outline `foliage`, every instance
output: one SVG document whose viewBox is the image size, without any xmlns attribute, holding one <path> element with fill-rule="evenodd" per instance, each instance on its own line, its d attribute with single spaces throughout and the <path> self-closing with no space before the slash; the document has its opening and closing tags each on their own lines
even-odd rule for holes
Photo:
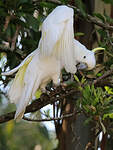
<svg viewBox="0 0 113 150">
<path fill-rule="evenodd" d="M 107 132 L 109 132 L 111 125 L 112 127 L 113 121 L 113 88 L 112 88 L 108 86 L 104 86 L 104 88 L 99 87 L 95 87 L 93 83 L 92 85 L 87 84 L 86 80 L 83 78 L 82 77 L 81 82 L 76 75 L 75 78 L 76 82 L 77 81 L 79 86 L 78 86 L 82 94 L 81 98 L 77 101 L 77 106 L 79 110 L 85 114 L 87 118 L 85 122 L 85 123 L 89 123 L 91 122 L 95 124 L 96 124 L 97 128 L 101 133 L 101 131 L 105 134 Z M 109 133 L 112 134 L 112 133 L 113 132 Z"/>
<path fill-rule="evenodd" d="M 26 150 L 31 150 L 35 149 L 36 145 L 39 145 L 43 148 L 41 149 L 48 150 L 53 149 L 55 146 L 52 139 L 53 137 L 52 135 L 48 134 L 48 132 L 46 128 L 43 124 L 33 123 L 29 123 L 25 121 L 21 121 L 20 123 L 16 123 L 13 121 L 9 121 L 8 123 L 1 125 L 0 126 L 0 132 L 1 130 L 0 139 L 0 149 L 5 150 L 21 150 L 19 149 Z"/>
<path fill-rule="evenodd" d="M 1 49 L 0 56 L 0 72 L 10 68 L 13 68 L 19 64 L 25 57 L 26 56 L 35 49 L 37 48 L 40 37 L 39 27 L 44 19 L 44 15 L 41 13 L 34 15 L 34 11 L 39 9 L 34 5 L 32 0 L 15 0 L 13 1 L 9 0 L 5 1 L 3 0 L 1 1 L 0 2 L 0 21 L 1 19 L 0 28 L 0 51 Z M 55 148 L 56 144 L 55 143 L 54 133 L 48 133 L 48 131 L 44 124 L 38 123 L 30 123 L 23 121 L 19 123 L 13 122 L 15 121 L 11 121 L 5 124 L 1 125 L 0 126 L 0 149 L 5 150 L 18 150 L 22 149 L 27 150 L 34 149 L 36 145 L 41 145 L 42 149 L 47 150 L 49 150 Z M 1 87 L 0 87 L 2 94 L 0 94 L 0 115 L 11 111 L 16 110 L 15 109 L 14 105 L 8 103 L 7 97 L 4 96 L 5 90 L 3 87 L 8 84 L 11 79 L 11 78 L 7 77 L 7 78 L 0 76 L 1 83 Z M 40 12 L 42 8 L 43 10 L 44 5 L 45 4 L 41 4 L 39 8 L 40 8 Z M 40 96 L 40 91 L 35 95 L 38 97 Z M 52 4 L 51 9 L 53 6 Z"/>
<path fill-rule="evenodd" d="M 108 4 L 112 4 L 113 6 L 113 1 L 111 0 L 101 0 Z"/>
<path fill-rule="evenodd" d="M 100 117 L 104 120 L 107 117 L 113 118 L 113 89 L 106 86 L 105 85 L 105 90 L 103 90 L 103 89 L 99 87 L 95 88 L 93 84 L 92 86 L 86 85 L 83 89 L 82 93 L 83 93 L 82 99 L 79 102 L 79 106 L 81 103 L 82 108 L 87 114 L 89 116 L 93 118 L 91 119 L 93 119 L 97 118 L 96 119 Z"/>
</svg>

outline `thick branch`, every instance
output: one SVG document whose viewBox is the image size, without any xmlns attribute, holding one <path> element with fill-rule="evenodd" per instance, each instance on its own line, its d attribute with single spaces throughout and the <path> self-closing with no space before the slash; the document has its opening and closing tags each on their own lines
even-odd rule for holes
<svg viewBox="0 0 113 150">
<path fill-rule="evenodd" d="M 67 89 L 67 91 L 65 91 L 60 87 L 59 87 L 54 91 L 56 92 L 52 92 L 50 95 L 50 96 L 46 94 L 42 94 L 40 98 L 34 101 L 28 106 L 27 105 L 25 113 L 34 112 L 39 110 L 45 106 L 49 104 L 51 104 L 57 101 L 62 101 L 65 97 L 73 95 L 76 91 L 74 90 L 70 90 L 69 93 Z M 8 113 L 1 116 L 0 117 L 0 123 L 3 123 L 11 120 L 14 119 L 15 111 Z M 58 98 L 57 95 L 60 95 Z"/>
<path fill-rule="evenodd" d="M 81 16 L 89 22 L 94 23 L 94 24 L 103 28 L 107 30 L 113 31 L 113 26 L 111 26 L 109 25 L 96 20 L 96 18 L 88 14 L 87 13 L 86 18 L 83 17 L 81 13 L 80 9 L 79 9 L 76 7 L 71 5 L 67 5 L 70 7 L 76 10 L 76 13 L 80 16 Z M 58 0 L 45 0 L 47 2 L 51 2 L 59 5 L 63 4 Z"/>
<path fill-rule="evenodd" d="M 25 113 L 34 112 L 40 109 L 48 104 L 53 103 L 51 102 L 55 100 L 52 100 L 48 97 L 50 96 L 48 96 L 44 94 L 43 94 L 41 98 L 34 101 L 28 106 L 27 107 Z M 4 115 L 0 116 L 0 123 L 3 123 L 13 119 L 15 114 L 15 110 L 14 112 L 11 112 Z"/>
<path fill-rule="evenodd" d="M 81 96 L 80 92 L 75 90 L 76 89 L 67 89 L 69 88 L 63 89 L 60 85 L 56 90 L 52 92 L 48 95 L 46 94 L 42 94 L 40 98 L 41 99 L 38 99 L 34 101 L 28 106 L 27 107 L 25 113 L 34 112 L 39 110 L 45 106 L 49 104 L 52 104 L 57 101 L 62 101 L 65 97 L 69 96 L 69 97 L 73 95 L 76 95 L 76 99 Z M 3 123 L 13 119 L 14 117 L 15 112 L 16 111 L 5 114 L 1 116 L 0 117 L 0 123 Z M 103 79 L 113 74 L 113 69 L 108 71 L 105 74 L 92 82 L 92 83 L 96 85 L 97 84 Z M 59 96 L 59 97 L 57 96 L 58 94 Z"/>
<path fill-rule="evenodd" d="M 94 24 L 103 28 L 107 30 L 113 31 L 113 26 L 111 26 L 109 25 L 96 20 L 96 18 L 88 14 L 87 15 L 85 19 L 89 22 L 94 23 Z M 82 16 L 81 12 L 80 11 L 77 7 L 69 5 L 71 7 L 76 10 L 77 14 L 81 16 Z"/>
</svg>

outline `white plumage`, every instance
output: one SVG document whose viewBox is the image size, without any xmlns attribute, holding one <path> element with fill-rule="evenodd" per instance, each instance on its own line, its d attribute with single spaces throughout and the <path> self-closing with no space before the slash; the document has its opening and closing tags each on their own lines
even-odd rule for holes
<svg viewBox="0 0 113 150">
<path fill-rule="evenodd" d="M 55 85 L 59 85 L 60 71 L 61 70 L 59 61 L 52 57 L 48 57 L 39 59 L 39 54 L 37 53 L 36 55 L 32 57 L 32 59 L 29 58 L 26 60 L 24 65 L 20 67 L 19 71 L 17 73 L 12 85 L 11 86 L 8 92 L 9 97 L 11 102 L 16 104 L 17 108 L 15 116 L 15 119 L 20 119 L 22 118 L 25 111 L 25 109 L 28 104 L 39 88 L 44 90 L 46 89 L 44 89 L 48 82 L 52 80 Z"/>
<path fill-rule="evenodd" d="M 60 61 L 61 66 L 65 68 L 67 72 L 74 73 L 72 74 L 76 73 L 76 69 L 74 61 L 74 56 L 73 58 L 74 52 L 73 42 L 74 37 L 73 24 L 73 17 L 74 13 L 73 9 L 63 5 L 64 6 L 59 6 L 52 11 L 52 13 L 50 13 L 43 23 L 41 29 L 42 32 L 42 36 L 39 43 L 40 55 L 43 56 L 51 56 L 51 55 L 56 58 Z"/>
<path fill-rule="evenodd" d="M 73 23 L 73 9 L 66 6 L 58 6 L 57 8 L 53 10 L 51 14 L 48 15 L 48 16 L 43 23 L 41 28 L 42 34 L 39 44 L 38 48 L 33 52 L 27 56 L 21 64 L 14 69 L 8 72 L 2 73 L 2 75 L 10 75 L 17 71 L 18 71 L 14 80 L 8 92 L 9 97 L 11 102 L 16 104 L 17 106 L 16 114 L 15 115 L 15 119 L 21 119 L 23 116 L 26 107 L 31 100 L 35 93 L 39 88 L 44 89 L 47 84 L 51 79 L 55 85 L 59 84 L 60 73 L 62 68 L 65 68 L 67 72 L 74 73 L 76 73 L 77 70 L 76 66 L 78 62 L 82 62 L 87 63 L 88 67 L 88 68 L 92 69 L 95 65 L 95 60 L 94 53 L 88 50 L 81 44 L 78 41 L 74 40 Z M 86 59 L 83 59 L 84 54 L 86 57 Z"/>
<path fill-rule="evenodd" d="M 19 70 L 19 68 L 23 66 L 25 64 L 26 60 L 30 59 L 31 58 L 37 53 L 39 53 L 38 49 L 35 50 L 26 57 L 20 64 L 21 65 L 19 65 L 15 68 L 9 71 L 5 72 L 4 72 L 1 74 L 5 76 L 6 74 L 6 76 L 11 75 Z"/>
</svg>

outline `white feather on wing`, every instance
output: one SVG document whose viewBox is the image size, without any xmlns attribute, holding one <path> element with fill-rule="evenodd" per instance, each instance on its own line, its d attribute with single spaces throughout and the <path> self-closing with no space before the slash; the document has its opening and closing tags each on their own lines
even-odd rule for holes
<svg viewBox="0 0 113 150">
<path fill-rule="evenodd" d="M 33 57 L 36 53 L 39 53 L 39 50 L 37 49 L 35 50 L 26 57 L 17 67 L 13 69 L 6 72 L 3 72 L 0 74 L 6 76 L 11 75 L 19 70 L 19 68 L 23 66 L 29 58 Z"/>
<path fill-rule="evenodd" d="M 74 40 L 73 22 L 73 13 L 74 15 L 73 9 L 66 6 L 59 6 L 53 10 L 47 17 L 43 23 L 41 28 L 42 34 L 42 36 L 40 42 L 39 41 L 40 56 L 51 56 L 51 55 L 59 60 L 63 69 L 63 67 L 65 68 L 67 72 L 75 73 L 76 72 L 75 61 L 73 56 L 74 52 L 74 45 L 73 38 Z"/>
</svg>

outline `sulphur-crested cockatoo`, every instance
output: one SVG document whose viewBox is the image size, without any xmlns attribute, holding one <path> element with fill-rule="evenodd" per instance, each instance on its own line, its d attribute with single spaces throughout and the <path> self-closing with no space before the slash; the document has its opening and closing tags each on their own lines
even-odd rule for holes
<svg viewBox="0 0 113 150">
<path fill-rule="evenodd" d="M 19 66 L 12 70 L 8 72 L 4 73 L 1 74 L 4 75 L 10 75 L 17 71 L 18 71 L 12 84 L 8 92 L 9 97 L 11 102 L 15 103 L 17 106 L 16 114 L 15 115 L 15 119 L 21 119 L 23 116 L 26 107 L 32 98 L 35 94 L 36 90 L 40 89 L 38 88 L 44 89 L 47 83 L 52 79 L 54 84 L 59 84 L 60 73 L 62 68 L 65 68 L 67 72 L 74 73 L 76 73 L 76 64 L 79 62 L 85 62 L 88 66 L 89 68 L 93 68 L 95 65 L 95 60 L 93 60 L 88 57 L 90 57 L 94 59 L 94 54 L 86 49 L 83 45 L 74 40 L 73 27 L 73 9 L 66 6 L 58 6 L 57 8 L 53 10 L 51 14 L 46 18 L 41 27 L 42 35 L 39 44 L 38 48 L 27 57 L 25 59 Z M 85 55 L 87 59 L 83 59 L 84 57 Z M 90 60 L 92 61 L 94 62 L 90 62 Z"/>
<path fill-rule="evenodd" d="M 10 71 L 2 73 L 2 75 L 10 75 L 17 71 L 18 69 L 18 71 L 12 84 L 8 92 L 8 95 L 11 103 L 15 103 L 17 107 L 16 113 L 15 115 L 15 119 L 17 119 L 17 120 L 22 118 L 26 107 L 39 88 L 43 90 L 44 91 L 47 84 L 50 80 L 53 80 L 53 82 L 55 85 L 59 85 L 61 68 L 60 61 L 55 58 L 56 57 L 48 56 L 40 57 L 40 51 L 37 49 L 26 57 L 24 61 L 18 66 L 14 69 Z M 74 41 L 74 55 L 73 55 L 75 62 L 75 66 L 76 68 L 76 64 L 81 63 L 81 62 L 86 64 L 88 67 L 88 69 L 93 69 L 95 66 L 95 59 L 94 52 L 87 50 L 87 48 L 79 42 L 78 41 L 73 39 Z"/>
</svg>

